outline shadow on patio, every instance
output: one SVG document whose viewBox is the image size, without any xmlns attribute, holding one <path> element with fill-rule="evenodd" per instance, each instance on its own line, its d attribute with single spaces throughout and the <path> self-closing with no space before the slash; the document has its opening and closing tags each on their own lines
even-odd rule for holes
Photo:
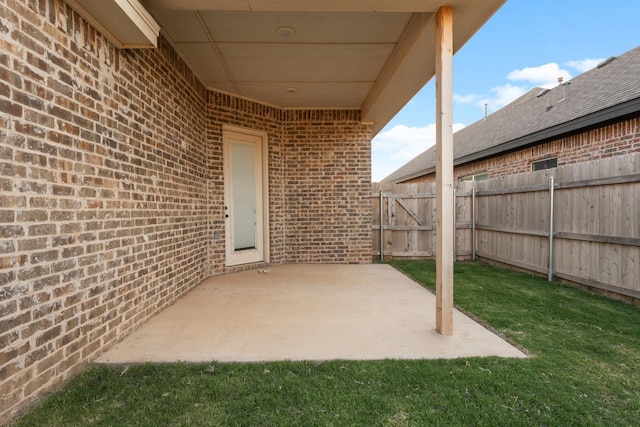
<svg viewBox="0 0 640 427">
<path fill-rule="evenodd" d="M 388 265 L 297 265 L 272 266 L 267 271 L 254 270 L 209 278 L 173 305 L 156 316 L 98 358 L 97 363 L 166 362 L 181 361 L 234 361 L 319 360 L 426 359 L 482 356 L 527 357 L 522 352 L 458 311 L 454 315 L 454 336 L 439 336 L 435 329 L 435 299 L 434 295 Z"/>
</svg>

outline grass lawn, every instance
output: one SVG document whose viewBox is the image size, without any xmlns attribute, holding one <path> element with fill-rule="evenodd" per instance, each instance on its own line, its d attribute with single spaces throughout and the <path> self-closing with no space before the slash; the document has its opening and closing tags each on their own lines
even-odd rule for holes
<svg viewBox="0 0 640 427">
<path fill-rule="evenodd" d="M 633 305 L 608 299 L 532 276 L 475 263 L 456 263 L 455 300 L 457 305 L 534 356 L 526 359 L 474 358 L 452 360 L 348 362 L 344 361 L 241 364 L 152 364 L 112 367 L 94 366 L 79 375 L 17 422 L 17 426 L 237 426 L 326 426 L 523 425 L 585 425 L 640 426 L 640 309 Z M 429 288 L 434 289 L 435 266 L 433 262 L 393 262 L 392 264 Z"/>
</svg>

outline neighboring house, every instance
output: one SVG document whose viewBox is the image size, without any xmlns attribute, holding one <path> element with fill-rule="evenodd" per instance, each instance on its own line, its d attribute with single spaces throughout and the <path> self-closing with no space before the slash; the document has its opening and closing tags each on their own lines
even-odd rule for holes
<svg viewBox="0 0 640 427">
<path fill-rule="evenodd" d="M 464 128 L 454 134 L 454 175 L 457 180 L 478 180 L 531 171 L 640 151 L 640 46 L 617 57 L 612 57 L 604 61 L 595 68 L 551 89 L 534 88 L 518 99 L 487 117 Z M 435 146 L 410 161 L 381 181 L 390 183 L 435 182 Z"/>
<path fill-rule="evenodd" d="M 0 0 L 0 424 L 28 403 L 74 374 L 108 347 L 209 276 L 272 263 L 367 263 L 371 261 L 370 156 L 371 139 L 434 74 L 436 67 L 436 34 L 441 34 L 440 58 L 458 50 L 505 1 L 501 0 L 457 0 L 452 12 L 445 1 L 403 0 L 338 1 L 334 0 Z M 446 16 L 446 25 L 435 26 L 436 16 Z M 454 27 L 455 37 L 441 36 Z"/>
</svg>

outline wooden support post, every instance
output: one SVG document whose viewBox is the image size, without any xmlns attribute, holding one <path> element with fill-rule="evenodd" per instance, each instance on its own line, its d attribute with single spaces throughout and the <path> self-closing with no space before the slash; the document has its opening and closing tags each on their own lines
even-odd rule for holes
<svg viewBox="0 0 640 427">
<path fill-rule="evenodd" d="M 436 205 L 437 210 L 436 223 L 437 227 L 436 234 L 437 245 L 436 252 L 436 330 L 443 335 L 453 335 L 453 214 L 453 117 L 452 101 L 453 96 L 452 79 L 453 35 L 453 10 L 451 6 L 442 6 L 435 15 L 436 63 Z"/>
</svg>

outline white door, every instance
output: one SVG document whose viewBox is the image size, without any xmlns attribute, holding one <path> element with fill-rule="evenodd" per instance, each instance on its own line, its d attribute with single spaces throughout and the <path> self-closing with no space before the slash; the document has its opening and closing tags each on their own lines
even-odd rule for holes
<svg viewBox="0 0 640 427">
<path fill-rule="evenodd" d="M 263 163 L 263 146 L 265 142 L 263 136 L 233 131 L 225 131 L 223 140 L 224 146 L 225 209 L 226 261 L 226 265 L 230 266 L 265 261 L 264 210 Z"/>
</svg>

